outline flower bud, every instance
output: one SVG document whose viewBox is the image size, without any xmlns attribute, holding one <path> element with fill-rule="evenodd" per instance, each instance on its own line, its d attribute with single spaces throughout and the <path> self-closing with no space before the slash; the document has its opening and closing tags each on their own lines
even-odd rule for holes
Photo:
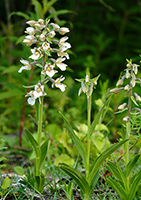
<svg viewBox="0 0 141 200">
<path fill-rule="evenodd" d="M 139 102 L 141 101 L 141 97 L 136 93 L 134 93 L 136 101 Z"/>
<path fill-rule="evenodd" d="M 43 19 L 39 19 L 38 22 L 41 26 L 42 25 L 44 24 L 44 20 Z"/>
<path fill-rule="evenodd" d="M 60 27 L 58 24 L 50 23 L 50 25 L 52 25 L 55 31 L 59 31 Z"/>
<path fill-rule="evenodd" d="M 135 81 L 135 75 L 133 74 L 131 81 L 132 82 L 130 82 L 133 87 L 135 87 L 136 82 Z"/>
<path fill-rule="evenodd" d="M 55 30 L 54 32 L 53 30 L 48 33 L 48 34 L 50 38 L 53 38 L 55 35 Z"/>
<path fill-rule="evenodd" d="M 123 83 L 123 79 L 119 79 L 116 85 L 117 86 L 124 84 Z"/>
<path fill-rule="evenodd" d="M 85 80 L 86 83 L 89 82 L 89 77 L 90 76 L 86 75 Z"/>
<path fill-rule="evenodd" d="M 34 26 L 36 22 L 34 20 L 30 20 L 30 21 L 25 22 L 31 26 Z"/>
<path fill-rule="evenodd" d="M 112 93 L 118 94 L 120 90 L 119 88 L 115 88 L 109 91 Z"/>
<path fill-rule="evenodd" d="M 130 87 L 128 83 L 124 88 L 124 90 L 128 92 L 130 89 Z"/>
<path fill-rule="evenodd" d="M 63 27 L 59 29 L 59 33 L 62 35 L 64 35 L 64 34 L 69 32 L 69 29 L 65 27 Z"/>
<path fill-rule="evenodd" d="M 39 30 L 42 28 L 41 24 L 37 23 L 35 25 L 36 29 L 40 29 Z"/>
<path fill-rule="evenodd" d="M 91 84 L 88 89 L 87 93 L 87 97 L 88 99 L 91 95 L 93 91 L 93 83 L 91 81 Z"/>
<path fill-rule="evenodd" d="M 122 111 L 125 107 L 125 106 L 128 104 L 125 103 L 121 104 L 118 108 L 120 111 Z"/>
<path fill-rule="evenodd" d="M 123 122 L 125 123 L 129 122 L 129 116 L 127 116 L 123 118 Z"/>
<path fill-rule="evenodd" d="M 45 35 L 43 34 L 42 33 L 39 37 L 40 41 L 44 41 L 45 39 Z"/>
<path fill-rule="evenodd" d="M 27 46 L 31 46 L 33 44 L 31 40 L 27 39 L 24 39 L 23 41 Z"/>
<path fill-rule="evenodd" d="M 126 69 L 126 75 L 125 75 L 127 79 L 130 77 L 129 69 Z"/>
<path fill-rule="evenodd" d="M 82 90 L 85 94 L 87 92 L 87 88 L 83 80 L 81 83 L 81 86 Z"/>
<path fill-rule="evenodd" d="M 138 72 L 138 67 L 135 63 L 133 66 L 134 66 L 134 71 L 136 75 Z"/>
</svg>

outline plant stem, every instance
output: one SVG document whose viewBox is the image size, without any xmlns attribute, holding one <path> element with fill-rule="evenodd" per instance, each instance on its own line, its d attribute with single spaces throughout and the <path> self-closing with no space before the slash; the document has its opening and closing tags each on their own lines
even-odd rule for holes
<svg viewBox="0 0 141 200">
<path fill-rule="evenodd" d="M 131 84 L 130 85 L 131 88 L 129 92 L 128 106 L 127 115 L 129 118 L 129 122 L 126 123 L 126 134 L 125 139 L 129 139 L 130 138 L 130 118 L 131 104 L 132 89 L 133 88 Z M 125 159 L 126 167 L 128 165 L 129 161 L 129 140 L 125 143 Z M 127 184 L 129 190 L 129 177 L 127 177 Z"/>
<path fill-rule="evenodd" d="M 86 174 L 86 179 L 89 175 L 89 170 L 90 164 L 89 166 L 90 152 L 90 148 L 91 142 L 89 132 L 91 124 L 91 94 L 89 98 L 88 97 L 87 106 L 87 123 L 88 127 L 87 140 L 87 159 Z"/>
<path fill-rule="evenodd" d="M 38 124 L 38 141 L 37 139 L 39 147 L 41 146 L 41 138 L 42 124 L 42 120 L 43 106 L 43 97 L 40 97 L 39 110 Z"/>
<path fill-rule="evenodd" d="M 38 135 L 37 139 L 39 152 L 40 152 L 41 142 L 41 138 L 42 126 L 42 120 L 43 106 L 43 97 L 40 97 L 39 109 L 38 122 Z M 39 168 L 40 162 L 40 153 L 39 154 L 36 158 L 36 176 L 39 176 L 40 166 Z"/>
</svg>

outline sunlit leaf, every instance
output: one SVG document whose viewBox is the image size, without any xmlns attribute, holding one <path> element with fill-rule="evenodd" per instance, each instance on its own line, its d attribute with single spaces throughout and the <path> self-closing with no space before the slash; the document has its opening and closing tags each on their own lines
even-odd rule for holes
<svg viewBox="0 0 141 200">
<path fill-rule="evenodd" d="M 72 139 L 76 145 L 79 152 L 83 160 L 85 166 L 87 166 L 87 162 L 86 151 L 84 146 L 82 142 L 81 141 L 74 132 L 73 129 L 68 121 L 62 113 L 60 111 L 60 113 L 63 117 L 66 123 L 66 125 L 68 129 Z"/>
<path fill-rule="evenodd" d="M 11 181 L 7 175 L 6 178 L 5 177 L 3 184 L 2 182 L 1 188 L 5 190 L 5 189 L 9 188 Z"/>
<path fill-rule="evenodd" d="M 88 183 L 82 174 L 77 170 L 73 168 L 72 168 L 69 166 L 65 164 L 60 164 L 60 168 L 64 171 L 74 180 L 75 180 L 75 181 L 78 185 L 84 194 L 89 194 L 90 190 L 89 184 Z"/>
</svg>

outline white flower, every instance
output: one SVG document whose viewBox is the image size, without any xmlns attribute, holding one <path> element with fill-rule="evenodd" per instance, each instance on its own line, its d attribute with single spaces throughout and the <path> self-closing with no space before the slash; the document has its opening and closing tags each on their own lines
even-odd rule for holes
<svg viewBox="0 0 141 200">
<path fill-rule="evenodd" d="M 41 85 L 40 81 L 36 86 L 35 84 L 35 91 L 33 93 L 35 97 L 35 98 L 39 98 L 41 96 L 45 96 L 46 94 L 44 91 L 44 85 Z"/>
<path fill-rule="evenodd" d="M 44 68 L 44 70 L 40 73 L 45 74 L 46 74 L 50 77 L 53 77 L 56 72 L 57 74 L 57 71 L 52 69 L 54 68 L 54 65 L 51 65 L 50 63 L 47 63 Z"/>
<path fill-rule="evenodd" d="M 28 58 L 34 59 L 32 60 L 36 60 L 42 57 L 43 56 L 40 50 L 40 49 L 35 47 L 34 49 L 31 49 L 32 55 Z"/>
<path fill-rule="evenodd" d="M 59 33 L 62 35 L 63 35 L 68 32 L 70 32 L 70 30 L 68 28 L 64 27 L 63 27 L 59 29 Z"/>
<path fill-rule="evenodd" d="M 69 57 L 68 53 L 64 52 L 66 49 L 65 48 L 61 48 L 58 50 L 56 50 L 58 56 L 61 57 L 67 57 L 65 58 L 69 59 Z"/>
<path fill-rule="evenodd" d="M 60 48 L 65 48 L 65 50 L 69 48 L 71 48 L 71 47 L 70 43 L 64 41 L 68 40 L 68 37 L 66 36 L 64 37 L 63 37 L 60 39 L 58 44 Z"/>
<path fill-rule="evenodd" d="M 50 38 L 52 38 L 56 35 L 55 31 L 51 30 L 48 34 Z"/>
<path fill-rule="evenodd" d="M 32 27 L 27 27 L 25 33 L 29 34 L 30 35 L 34 35 L 35 33 L 35 29 Z"/>
<path fill-rule="evenodd" d="M 33 93 L 35 91 L 31 91 L 25 95 L 25 97 L 30 96 L 27 100 L 28 104 L 33 105 L 35 104 L 35 101 L 36 99 Z"/>
<path fill-rule="evenodd" d="M 21 67 L 18 72 L 21 73 L 23 69 L 24 70 L 31 70 L 31 66 L 29 62 L 26 60 L 22 59 L 21 58 L 20 62 L 25 65 Z"/>
<path fill-rule="evenodd" d="M 44 85 L 41 85 L 40 81 L 36 86 L 35 84 L 35 90 L 33 91 L 31 91 L 24 96 L 26 97 L 30 96 L 27 101 L 29 101 L 27 102 L 31 105 L 34 105 L 35 104 L 35 100 L 38 98 L 39 98 L 39 102 L 40 102 L 40 98 L 41 96 L 45 96 L 46 94 L 44 91 Z"/>
<path fill-rule="evenodd" d="M 50 51 L 51 49 L 50 44 L 46 42 L 45 41 L 42 45 L 44 51 Z"/>
<path fill-rule="evenodd" d="M 53 82 L 52 87 L 55 85 L 58 89 L 59 88 L 63 93 L 65 91 L 65 87 L 67 86 L 61 83 L 61 82 L 66 78 L 62 76 L 58 78 Z"/>
<path fill-rule="evenodd" d="M 66 58 L 59 57 L 55 62 L 56 66 L 58 67 L 63 71 L 67 70 L 66 69 L 67 64 L 66 66 L 66 64 L 62 63 Z"/>
</svg>

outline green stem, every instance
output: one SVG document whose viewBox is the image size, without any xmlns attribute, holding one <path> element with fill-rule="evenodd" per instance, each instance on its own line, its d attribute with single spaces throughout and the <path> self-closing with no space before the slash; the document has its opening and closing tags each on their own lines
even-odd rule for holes
<svg viewBox="0 0 141 200">
<path fill-rule="evenodd" d="M 40 166 L 40 154 L 41 140 L 42 125 L 42 121 L 43 107 L 43 97 L 40 97 L 39 109 L 38 120 L 38 135 L 37 140 L 38 144 L 39 154 L 37 158 L 36 159 L 36 176 L 39 176 Z"/>
<path fill-rule="evenodd" d="M 127 115 L 129 118 L 129 120 L 126 124 L 126 134 L 125 139 L 129 139 L 130 138 L 130 130 L 131 132 L 130 127 L 130 118 L 131 106 L 131 102 L 132 90 L 133 88 L 131 84 L 130 85 L 131 88 L 129 92 L 128 106 Z M 128 165 L 129 161 L 129 140 L 125 143 L 125 159 L 126 167 Z M 129 190 L 129 178 L 131 177 L 127 177 L 127 184 Z"/>
<path fill-rule="evenodd" d="M 40 97 L 39 109 L 39 113 L 38 124 L 38 140 L 39 148 L 41 145 L 41 138 L 42 124 L 42 120 L 43 106 L 43 97 Z"/>
<path fill-rule="evenodd" d="M 86 174 L 86 179 L 89 175 L 89 171 L 90 163 L 89 165 L 90 153 L 90 148 L 91 142 L 89 132 L 91 124 L 91 94 L 89 98 L 88 97 L 87 106 L 87 123 L 88 127 L 87 142 L 87 159 Z"/>
</svg>

